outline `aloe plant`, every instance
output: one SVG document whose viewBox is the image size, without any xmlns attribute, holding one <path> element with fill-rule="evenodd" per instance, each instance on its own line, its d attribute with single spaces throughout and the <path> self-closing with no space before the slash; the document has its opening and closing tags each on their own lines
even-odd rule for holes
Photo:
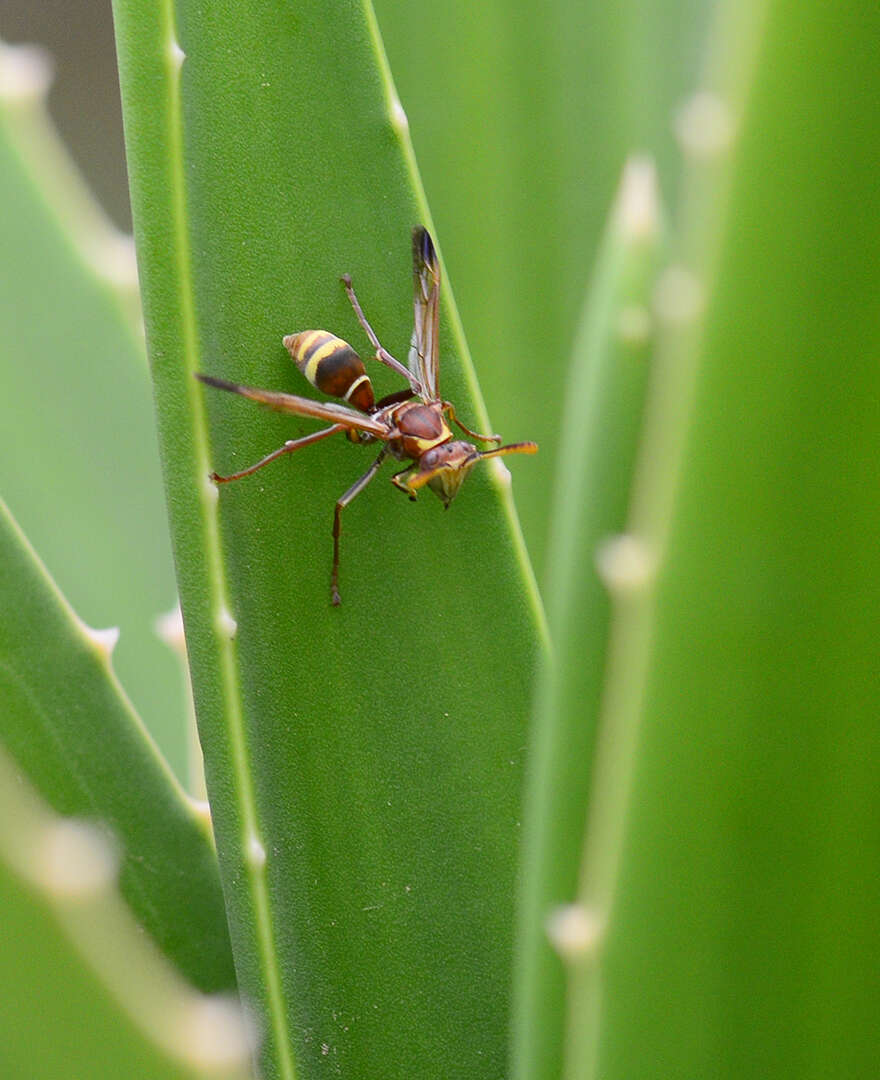
<svg viewBox="0 0 880 1080">
<path fill-rule="evenodd" d="M 1 683 L 4 707 L 0 732 L 5 750 L 47 802 L 63 814 L 97 818 L 110 829 L 121 855 L 120 888 L 138 919 L 193 983 L 205 989 L 230 988 L 234 982 L 220 889 L 207 823 L 180 789 L 119 686 L 109 662 L 115 637 L 93 632 L 66 604 L 0 501 L 0 594 L 4 611 L 14 613 L 0 631 Z M 40 663 L 34 663 L 35 643 L 40 643 Z"/>
<path fill-rule="evenodd" d="M 184 690 L 179 664 L 152 631 L 155 618 L 175 605 L 176 594 L 158 464 L 131 240 L 112 229 L 83 183 L 45 115 L 49 60 L 36 50 L 0 43 L 0 245 L 6 264 L 0 296 L 0 361 L 3 371 L 0 418 L 5 450 L 0 457 L 0 492 L 80 616 L 94 627 L 118 626 L 121 632 L 114 663 L 178 777 L 186 772 Z"/>
<path fill-rule="evenodd" d="M 228 1 L 210 6 L 116 0 L 115 11 L 140 277 L 171 530 L 216 853 L 203 809 L 187 801 L 136 716 L 154 726 L 146 656 L 128 702 L 76 582 L 89 573 L 64 563 L 21 481 L 9 497 L 48 570 L 8 514 L 2 525 L 1 624 L 0 818 L 19 825 L 0 835 L 0 891 L 16 936 L 5 981 L 32 956 L 27 986 L 54 1003 L 51 1023 L 67 1038 L 88 1008 L 107 1039 L 84 1044 L 92 1075 L 239 1075 L 251 1024 L 254 1076 L 563 1078 L 870 1075 L 875 1055 L 874 753 L 876 700 L 877 367 L 875 133 L 862 112 L 879 77 L 869 49 L 880 28 L 874 6 L 762 2 L 600 5 L 422 10 L 378 5 L 438 209 L 435 229 L 421 187 L 406 123 L 370 6 Z M 349 272 L 384 345 L 401 356 L 411 330 L 410 228 L 425 223 L 449 256 L 441 317 L 442 387 L 467 423 L 489 430 L 448 281 L 456 280 L 497 425 L 508 440 L 539 437 L 541 455 L 511 462 L 526 522 L 546 578 L 553 661 L 503 469 L 474 474 L 448 513 L 427 497 L 412 506 L 380 478 L 344 515 L 340 609 L 328 602 L 333 502 L 370 463 L 369 449 L 330 439 L 218 491 L 208 475 L 237 470 L 312 427 L 197 384 L 195 372 L 296 393 L 309 392 L 280 342 L 290 331 L 324 327 L 368 350 L 337 278 Z M 58 191 L 22 147 L 26 116 L 4 111 L 7 191 L 47 228 L 46 265 L 74 290 L 96 282 Z M 79 343 L 123 341 L 120 370 L 138 372 L 129 299 L 102 284 Z M 35 1017 L 0 1011 L 0 1062 L 12 1076 L 58 1075 L 53 1045 L 27 1054 Z M 43 838 L 55 840 L 79 879 L 102 851 L 109 867 L 90 899 L 70 903 L 46 884 Z M 232 1031 L 230 1056 L 204 1057 L 196 1023 L 175 1036 L 152 1012 L 162 999 L 174 1016 L 205 1018 L 208 1044 Z M 172 678 L 164 682 L 176 733 L 161 738 L 182 776 L 184 701 Z M 482 99 L 483 140 L 456 169 L 457 135 Z M 211 990 L 235 987 L 245 1004 L 246 1025 L 227 1000 L 195 997 L 182 978 Z M 1 318 L 36 303 L 23 273 Z M 399 388 L 391 372 L 373 364 L 378 394 Z M 151 592 L 134 623 L 173 603 Z M 629 158 L 611 214 L 611 188 Z"/>
<path fill-rule="evenodd" d="M 870 965 L 841 959 L 876 952 L 872 899 L 855 884 L 874 857 L 864 816 L 877 810 L 866 783 L 874 748 L 876 574 L 862 558 L 861 538 L 876 531 L 879 502 L 871 482 L 878 440 L 876 365 L 865 364 L 876 319 L 877 230 L 861 226 L 863 209 L 850 201 L 865 153 L 857 85 L 877 74 L 860 45 L 865 8 L 825 16 L 816 5 L 721 5 L 702 81 L 674 118 L 685 162 L 669 262 L 652 289 L 656 338 L 648 396 L 622 531 L 597 544 L 594 512 L 557 514 L 557 599 L 550 626 L 562 635 L 560 669 L 548 674 L 536 717 L 537 760 L 546 764 L 530 800 L 533 848 L 526 875 L 514 1074 L 533 1077 L 856 1075 L 870 1070 L 877 1044 L 861 1010 L 876 998 Z M 585 452 L 562 474 L 561 499 L 579 464 L 597 490 L 609 467 L 585 438 Z M 594 638 L 607 621 L 608 632 L 595 695 L 590 663 L 574 663 L 570 649 Z M 832 120 L 825 110 L 827 85 L 836 85 L 847 104 Z M 867 317 L 853 322 L 841 313 L 851 301 Z M 827 635 L 845 640 L 846 663 Z M 580 606 L 568 602 L 575 588 L 583 589 Z"/>
<path fill-rule="evenodd" d="M 566 987 L 553 942 L 565 949 L 568 937 L 593 937 L 607 916 L 609 863 L 613 863 L 615 839 L 607 834 L 619 826 L 619 799 L 625 791 L 634 735 L 631 722 L 612 721 L 607 732 L 596 731 L 609 659 L 620 647 L 614 640 L 614 613 L 608 586 L 617 580 L 625 593 L 628 574 L 638 576 L 639 555 L 625 537 L 630 493 L 629 482 L 637 457 L 645 407 L 652 342 L 650 303 L 664 238 L 655 167 L 648 158 L 633 158 L 627 165 L 602 243 L 575 354 L 563 449 L 564 471 L 561 475 L 554 518 L 557 530 L 551 555 L 554 568 L 549 612 L 559 652 L 539 682 L 527 825 L 524 842 L 520 942 L 516 979 L 514 1074 L 520 1077 L 561 1075 L 565 1045 L 574 1035 L 562 1029 L 569 1017 L 572 1028 L 588 1037 L 595 1013 L 571 987 L 572 1005 L 566 1003 Z M 575 906 L 594 853 L 585 851 L 586 806 L 601 795 L 602 824 L 598 858 L 600 882 L 590 881 L 591 906 Z M 585 978 L 595 983 L 595 972 L 588 971 Z"/>
<path fill-rule="evenodd" d="M 280 338 L 289 331 L 322 325 L 358 341 L 359 330 L 337 278 L 349 271 L 383 341 L 403 352 L 411 329 L 410 225 L 429 221 L 399 106 L 370 14 L 312 4 L 290 21 L 279 6 L 179 13 L 122 2 L 115 9 L 139 261 L 184 619 L 212 812 L 240 988 L 258 1017 L 265 1074 L 289 1077 L 330 1063 L 347 1072 L 408 1076 L 425 1061 L 440 1074 L 463 1068 L 503 1069 L 521 767 L 532 670 L 538 650 L 539 613 L 501 473 L 474 476 L 448 516 L 439 504 L 412 507 L 390 490 L 370 489 L 345 520 L 340 610 L 327 604 L 333 502 L 370 462 L 341 440 L 218 493 L 207 477 L 253 461 L 288 438 L 292 423 L 206 391 L 193 379 L 198 370 L 269 388 L 296 385 Z M 443 308 L 443 390 L 474 423 L 486 423 L 448 287 Z M 490 697 L 483 692 L 488 670 L 507 670 Z M 330 53 L 344 78 L 327 82 L 322 69 Z"/>
<path fill-rule="evenodd" d="M 118 1077 L 121 1073 L 173 1080 L 244 1080 L 248 1074 L 248 1030 L 234 998 L 199 996 L 158 953 L 135 921 L 116 888 L 117 851 L 100 827 L 81 819 L 56 815 L 40 800 L 4 752 L 0 754 L 0 808 L 4 827 L 0 836 L 0 901 L 3 910 L 4 938 L 0 967 L 7 986 L 16 985 L 16 994 L 6 997 L 2 1014 L 3 1043 L 0 1058 L 5 1076 L 61 1076 Z"/>
</svg>

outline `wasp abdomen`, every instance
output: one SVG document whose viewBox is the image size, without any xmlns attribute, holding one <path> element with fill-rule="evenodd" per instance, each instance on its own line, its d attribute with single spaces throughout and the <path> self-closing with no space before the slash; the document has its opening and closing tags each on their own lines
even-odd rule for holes
<svg viewBox="0 0 880 1080">
<path fill-rule="evenodd" d="M 370 412 L 375 404 L 372 384 L 361 359 L 348 343 L 325 330 L 308 330 L 284 337 L 283 342 L 297 366 L 313 386 L 324 393 L 344 400 L 363 412 Z"/>
</svg>

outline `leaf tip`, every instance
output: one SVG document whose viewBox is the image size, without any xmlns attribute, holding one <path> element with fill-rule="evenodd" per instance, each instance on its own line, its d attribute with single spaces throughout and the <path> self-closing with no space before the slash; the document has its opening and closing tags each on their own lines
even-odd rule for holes
<svg viewBox="0 0 880 1080">
<path fill-rule="evenodd" d="M 39 47 L 30 45 L 9 45 L 0 41 L 0 100 L 11 103 L 20 103 L 44 99 L 52 82 L 53 66 L 48 53 Z"/>
<path fill-rule="evenodd" d="M 110 284 L 125 289 L 137 289 L 139 282 L 134 239 L 132 235 L 112 228 L 105 228 L 92 231 L 82 237 L 81 246 L 84 257 L 95 272 Z"/>
<path fill-rule="evenodd" d="M 57 819 L 43 826 L 37 835 L 32 854 L 30 868 L 32 879 L 41 885 L 51 897 L 61 900 L 80 900 L 100 894 L 115 882 L 118 865 L 117 855 L 107 836 L 93 824 L 75 819 Z"/>
<path fill-rule="evenodd" d="M 221 635 L 230 639 L 234 638 L 237 632 L 238 625 L 236 620 L 225 606 L 222 606 L 217 613 L 216 624 L 216 628 Z"/>
<path fill-rule="evenodd" d="M 660 204 L 656 170 L 653 160 L 645 155 L 633 155 L 627 161 L 624 167 L 615 204 L 615 217 L 622 234 L 630 240 L 650 239 L 658 235 L 660 227 Z"/>
<path fill-rule="evenodd" d="M 210 804 L 207 800 L 196 798 L 187 793 L 186 798 L 192 811 L 197 818 L 207 826 L 208 830 L 212 830 L 213 827 Z"/>
<path fill-rule="evenodd" d="M 619 338 L 624 344 L 633 346 L 644 345 L 649 341 L 653 329 L 651 315 L 647 308 L 640 304 L 630 304 L 621 308 L 617 317 L 617 333 Z"/>
<path fill-rule="evenodd" d="M 598 545 L 595 556 L 595 565 L 600 578 L 610 592 L 630 591 L 644 586 L 652 580 L 656 567 L 656 559 L 653 552 L 643 539 L 630 534 L 623 534 L 607 538 Z"/>
<path fill-rule="evenodd" d="M 688 99 L 675 111 L 673 125 L 676 137 L 684 153 L 696 159 L 711 158 L 725 151 L 731 144 L 734 133 L 734 123 L 730 108 L 722 98 L 709 90 L 699 90 Z"/>
<path fill-rule="evenodd" d="M 510 470 L 507 467 L 499 458 L 492 458 L 487 463 L 492 470 L 496 480 L 500 485 L 506 489 L 510 489 L 512 485 L 512 478 Z"/>
<path fill-rule="evenodd" d="M 245 848 L 245 854 L 248 864 L 254 869 L 261 869 L 265 866 L 266 860 L 266 851 L 264 845 L 256 834 L 252 832 L 248 836 Z"/>
<path fill-rule="evenodd" d="M 103 660 L 109 661 L 120 636 L 120 627 L 114 627 L 95 629 L 89 626 L 83 620 L 78 618 L 78 622 L 82 633 Z"/>
<path fill-rule="evenodd" d="M 174 609 L 159 616 L 154 621 L 154 631 L 158 637 L 176 653 L 181 657 L 186 658 L 186 645 L 181 608 L 179 602 Z"/>
<path fill-rule="evenodd" d="M 660 320 L 668 325 L 679 326 L 692 322 L 701 314 L 704 301 L 704 292 L 702 284 L 693 272 L 681 265 L 671 265 L 660 276 L 655 287 L 653 299 L 654 310 Z"/>
<path fill-rule="evenodd" d="M 229 1069 L 245 1065 L 255 1047 L 255 1030 L 236 999 L 228 996 L 193 996 L 186 1004 L 180 1015 L 171 1021 L 175 1026 L 174 1039 L 182 1059 L 201 1070 L 212 1071 Z"/>
<path fill-rule="evenodd" d="M 409 128 L 408 117 L 399 99 L 395 96 L 391 101 L 390 112 L 390 117 L 392 125 L 397 134 L 402 136 L 408 134 Z"/>
<path fill-rule="evenodd" d="M 604 927 L 603 921 L 597 912 L 579 903 L 572 903 L 553 908 L 545 921 L 545 930 L 550 943 L 564 960 L 580 959 L 595 949 L 601 939 Z"/>
<path fill-rule="evenodd" d="M 168 42 L 167 51 L 167 55 L 173 70 L 178 73 L 186 58 L 186 54 L 179 44 L 176 39 L 172 37 Z"/>
</svg>

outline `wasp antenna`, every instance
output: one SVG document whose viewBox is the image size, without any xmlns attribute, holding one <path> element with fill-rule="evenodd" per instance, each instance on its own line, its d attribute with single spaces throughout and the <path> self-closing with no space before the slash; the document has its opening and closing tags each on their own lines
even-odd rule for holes
<svg viewBox="0 0 880 1080">
<path fill-rule="evenodd" d="M 478 451 L 479 458 L 488 458 L 518 453 L 535 454 L 538 450 L 538 445 L 533 442 L 520 442 L 499 447 L 486 451 Z"/>
</svg>

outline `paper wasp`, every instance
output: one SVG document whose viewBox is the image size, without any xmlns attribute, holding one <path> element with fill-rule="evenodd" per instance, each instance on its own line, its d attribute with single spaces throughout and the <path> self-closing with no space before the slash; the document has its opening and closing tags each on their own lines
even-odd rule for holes
<svg viewBox="0 0 880 1080">
<path fill-rule="evenodd" d="M 418 490 L 426 485 L 448 506 L 476 461 L 501 455 L 537 452 L 534 442 L 515 443 L 482 451 L 469 442 L 454 439 L 447 418 L 472 439 L 487 443 L 501 443 L 501 436 L 474 433 L 460 422 L 451 403 L 442 399 L 438 391 L 439 358 L 438 343 L 440 268 L 433 242 L 425 227 L 413 229 L 414 325 L 407 368 L 384 349 L 362 311 L 348 274 L 341 279 L 356 316 L 375 350 L 375 357 L 407 380 L 408 388 L 375 401 L 372 384 L 361 359 L 348 343 L 324 330 L 308 330 L 286 336 L 282 341 L 299 369 L 316 389 L 349 403 L 320 402 L 290 394 L 252 388 L 203 374 L 196 375 L 203 383 L 241 395 L 280 412 L 328 421 L 331 426 L 287 443 L 248 468 L 227 476 L 212 474 L 214 482 L 225 483 L 247 476 L 275 459 L 343 431 L 357 443 L 382 442 L 382 448 L 372 465 L 336 502 L 332 532 L 334 543 L 330 599 L 335 606 L 341 601 L 338 586 L 341 512 L 373 479 L 388 456 L 409 463 L 390 479 L 414 501 Z"/>
</svg>

